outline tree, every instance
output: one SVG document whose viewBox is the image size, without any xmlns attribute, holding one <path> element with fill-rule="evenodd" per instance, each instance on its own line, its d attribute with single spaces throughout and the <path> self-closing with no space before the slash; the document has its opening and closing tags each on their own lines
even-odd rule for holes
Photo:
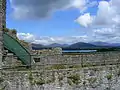
<svg viewBox="0 0 120 90">
<path fill-rule="evenodd" d="M 12 34 L 17 34 L 17 30 L 15 29 L 13 29 L 11 30 Z"/>
<path fill-rule="evenodd" d="M 9 32 L 9 29 L 7 28 L 2 29 L 6 32 Z"/>
</svg>

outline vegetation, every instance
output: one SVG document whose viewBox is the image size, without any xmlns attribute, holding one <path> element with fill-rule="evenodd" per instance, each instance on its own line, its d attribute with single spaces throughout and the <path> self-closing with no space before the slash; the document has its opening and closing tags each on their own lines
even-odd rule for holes
<svg viewBox="0 0 120 90">
<path fill-rule="evenodd" d="M 16 35 L 17 34 L 17 30 L 13 29 L 12 28 L 11 33 Z"/>
<path fill-rule="evenodd" d="M 81 68 L 81 65 L 70 65 L 69 68 Z"/>
<path fill-rule="evenodd" d="M 11 34 L 15 34 L 16 35 L 17 34 L 17 30 L 15 29 L 3 28 L 3 31 L 7 32 L 11 32 Z"/>
<path fill-rule="evenodd" d="M 95 66 L 95 64 L 89 63 L 85 62 L 87 63 L 84 63 L 83 62 L 82 67 L 90 67 Z"/>
<path fill-rule="evenodd" d="M 32 84 L 34 79 L 31 71 L 29 73 L 29 77 L 28 78 L 31 84 Z"/>
<path fill-rule="evenodd" d="M 59 81 L 63 80 L 64 77 L 61 73 L 58 77 Z"/>
<path fill-rule="evenodd" d="M 111 47 L 113 48 L 103 48 L 97 49 L 97 52 L 101 52 L 112 51 L 120 51 L 120 49 L 116 47 Z"/>
<path fill-rule="evenodd" d="M 7 28 L 2 29 L 6 32 L 9 32 L 9 29 Z"/>
<path fill-rule="evenodd" d="M 71 80 L 74 84 L 78 85 L 80 82 L 80 75 L 78 74 L 73 74 L 67 77 L 67 78 Z"/>
<path fill-rule="evenodd" d="M 1 84 L 4 80 L 3 77 L 0 77 L 0 82 Z"/>
<path fill-rule="evenodd" d="M 92 77 L 86 80 L 90 81 L 88 82 L 91 84 L 95 83 L 97 80 L 97 78 L 96 77 Z"/>
<path fill-rule="evenodd" d="M 55 81 L 55 78 L 53 77 L 51 77 L 47 79 L 46 83 L 51 83 Z"/>
<path fill-rule="evenodd" d="M 30 47 L 29 46 L 28 42 L 27 42 L 23 40 L 17 40 L 26 48 Z"/>
<path fill-rule="evenodd" d="M 119 68 L 117 75 L 120 76 L 120 70 Z"/>
<path fill-rule="evenodd" d="M 94 63 L 84 63 L 81 65 L 70 65 L 58 64 L 46 67 L 45 69 L 49 70 L 58 69 L 80 69 L 84 67 L 93 67 L 97 65 Z M 96 68 L 92 69 L 95 71 L 98 69 Z"/>
<path fill-rule="evenodd" d="M 9 35 L 13 37 L 25 47 L 28 48 L 29 46 L 29 45 L 26 41 L 22 40 L 19 40 L 17 36 L 17 30 L 15 29 L 4 28 L 3 30 L 9 34 Z"/>
<path fill-rule="evenodd" d="M 53 65 L 49 67 L 47 67 L 45 68 L 49 70 L 56 69 L 64 69 L 68 68 L 73 69 L 79 69 L 83 67 L 80 65 L 67 65 L 69 66 L 62 64 L 55 64 L 57 65 Z"/>
<path fill-rule="evenodd" d="M 37 79 L 39 80 L 35 80 L 35 84 L 40 85 L 41 85 L 45 84 L 45 80 L 41 78 Z"/>
<path fill-rule="evenodd" d="M 112 74 L 107 74 L 109 75 L 106 75 L 107 80 L 111 80 L 112 78 Z"/>
<path fill-rule="evenodd" d="M 4 87 L 0 88 L 0 90 L 5 90 L 6 86 L 6 84 Z"/>
<path fill-rule="evenodd" d="M 62 64 L 55 64 L 57 65 L 53 65 L 48 69 L 66 69 L 66 66 Z"/>
<path fill-rule="evenodd" d="M 45 82 L 45 80 L 41 78 L 37 79 L 34 79 L 31 71 L 29 73 L 29 77 L 28 78 L 31 84 L 31 85 L 35 85 L 35 84 L 39 85 L 43 85 Z"/>
<path fill-rule="evenodd" d="M 73 83 L 71 79 L 68 79 L 67 82 L 70 86 L 74 84 Z"/>
</svg>

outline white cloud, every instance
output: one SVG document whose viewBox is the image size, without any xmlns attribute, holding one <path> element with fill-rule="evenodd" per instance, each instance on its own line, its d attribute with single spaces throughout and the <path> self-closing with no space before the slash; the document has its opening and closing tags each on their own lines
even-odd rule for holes
<svg viewBox="0 0 120 90">
<path fill-rule="evenodd" d="M 73 0 L 73 3 L 70 5 L 81 10 L 86 6 L 87 2 L 87 0 Z"/>
<path fill-rule="evenodd" d="M 35 36 L 29 33 L 18 33 L 17 35 L 20 40 L 25 40 L 29 42 L 33 42 L 35 40 Z"/>
<path fill-rule="evenodd" d="M 91 27 L 87 29 L 93 28 L 97 28 L 90 31 L 93 33 L 93 37 L 91 34 L 90 38 L 98 40 L 110 41 L 120 41 L 116 39 L 120 39 L 120 18 L 120 0 L 112 0 L 108 1 L 102 0 L 99 2 L 99 4 L 95 1 L 91 2 L 89 2 L 93 0 L 11 0 L 12 6 L 14 10 L 14 14 L 16 17 L 17 18 L 45 18 L 53 13 L 54 11 L 59 10 L 64 10 L 72 8 L 76 8 L 80 10 L 80 14 L 82 14 L 74 21 L 85 27 Z M 80 41 L 89 41 L 88 36 L 86 37 L 81 36 L 75 37 L 40 37 L 38 38 L 31 34 L 23 35 L 22 34 L 18 36 L 21 37 L 21 38 L 32 42 L 48 44 L 49 43 L 53 43 L 57 42 L 64 43 L 70 43 Z M 88 8 L 96 5 L 98 4 L 98 9 L 96 15 L 93 15 L 89 12 L 83 12 Z M 47 2 L 48 1 L 50 2 Z"/>
<path fill-rule="evenodd" d="M 89 27 L 87 26 L 90 25 L 93 21 L 93 17 L 90 16 L 90 13 L 85 13 L 87 14 L 82 15 L 75 20 L 76 22 L 85 27 Z"/>
<path fill-rule="evenodd" d="M 119 39 L 120 39 L 120 33 L 119 35 L 120 31 L 120 26 L 119 28 L 120 22 L 120 15 L 119 10 L 120 6 L 117 4 L 120 4 L 120 0 L 110 0 L 110 2 L 102 1 L 100 2 L 98 8 L 99 8 L 96 16 L 93 22 L 93 23 L 92 27 L 96 26 L 100 26 L 101 28 L 98 27 L 98 28 L 99 29 L 94 31 L 93 29 L 94 33 L 95 33 L 97 38 L 101 38 L 101 40 L 111 41 L 112 42 L 116 42 L 120 41 L 120 40 L 116 40 Z"/>
<path fill-rule="evenodd" d="M 100 28 L 102 29 L 98 29 L 94 30 L 94 35 L 99 36 L 100 38 L 100 36 L 109 38 L 109 39 L 114 37 L 118 34 L 117 33 L 116 29 L 112 28 Z"/>
<path fill-rule="evenodd" d="M 83 14 L 85 15 L 80 15 L 76 20 L 80 25 L 85 27 L 89 29 L 92 28 L 93 28 L 91 31 L 92 34 L 90 38 L 94 39 L 92 40 L 101 41 L 115 42 L 119 42 L 120 40 L 120 10 L 119 12 L 120 6 L 120 0 L 113 0 L 107 1 L 103 0 L 105 1 L 100 1 L 98 7 L 98 9 L 96 15 L 91 15 L 89 12 L 85 13 Z M 95 30 L 94 28 L 96 28 Z"/>
<path fill-rule="evenodd" d="M 112 20 L 116 17 L 117 14 L 115 10 L 114 11 L 114 7 L 113 9 L 109 2 L 105 1 L 102 1 L 99 3 L 97 15 L 95 18 L 94 22 L 92 22 L 96 25 L 101 26 L 107 25 L 111 25 L 117 22 L 114 21 L 116 20 Z"/>
<path fill-rule="evenodd" d="M 87 16 L 89 19 L 88 20 L 90 21 L 86 21 L 91 23 L 88 23 L 84 24 L 82 23 L 78 23 L 81 25 L 86 27 L 87 26 L 91 25 L 92 27 L 97 26 L 102 26 L 102 27 L 115 24 L 120 23 L 120 19 L 118 18 L 120 18 L 120 14 L 117 13 L 117 10 L 114 5 L 113 7 L 113 4 L 110 4 L 113 2 L 101 1 L 100 1 L 98 6 L 98 10 L 96 15 L 94 16 L 89 15 L 91 14 L 87 15 Z M 85 23 L 86 19 L 86 17 L 85 19 L 86 14 L 89 14 L 87 13 L 85 14 L 80 16 L 80 17 L 76 20 L 80 22 L 84 22 Z M 81 18 L 82 18 L 84 19 L 81 19 L 81 21 L 78 19 Z M 84 15 L 84 18 L 83 17 Z"/>
<path fill-rule="evenodd" d="M 66 44 L 64 43 L 69 44 L 77 42 L 84 42 L 82 41 L 87 42 L 88 38 L 86 35 L 81 36 L 77 36 L 65 37 L 47 37 L 49 36 L 38 37 L 29 33 L 18 33 L 17 35 L 19 39 L 27 41 L 32 43 L 43 44 L 45 45 L 55 43 Z"/>
<path fill-rule="evenodd" d="M 115 42 L 113 43 L 119 43 L 120 41 L 120 33 L 119 28 L 114 27 L 111 27 L 107 28 L 100 28 L 93 30 L 93 38 L 97 41 L 111 42 L 109 43 L 113 42 L 111 43 Z"/>
</svg>

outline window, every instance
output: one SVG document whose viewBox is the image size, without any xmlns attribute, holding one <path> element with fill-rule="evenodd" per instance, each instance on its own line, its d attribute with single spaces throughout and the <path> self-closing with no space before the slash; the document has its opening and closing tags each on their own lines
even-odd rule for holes
<svg viewBox="0 0 120 90">
<path fill-rule="evenodd" d="M 36 62 L 40 62 L 40 58 L 34 58 L 35 63 Z"/>
</svg>

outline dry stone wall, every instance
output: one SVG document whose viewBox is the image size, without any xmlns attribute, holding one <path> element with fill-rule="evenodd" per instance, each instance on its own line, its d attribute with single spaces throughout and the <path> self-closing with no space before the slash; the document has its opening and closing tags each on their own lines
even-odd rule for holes
<svg viewBox="0 0 120 90">
<path fill-rule="evenodd" d="M 60 54 L 52 55 L 43 56 L 39 56 L 39 62 L 36 63 L 36 65 L 45 64 L 47 65 L 52 64 L 75 64 L 84 65 L 82 66 L 87 65 L 105 65 L 105 64 L 107 65 L 112 64 L 116 64 L 120 63 L 120 52 L 115 51 L 113 52 L 104 52 L 88 53 L 83 53 L 76 55 L 66 55 L 62 54 L 64 55 Z"/>
<path fill-rule="evenodd" d="M 48 70 L 44 71 L 43 69 L 37 71 L 33 70 L 29 71 L 15 71 L 3 70 L 1 74 L 2 78 L 0 78 L 0 83 L 1 87 L 0 88 L 5 87 L 5 89 L 3 90 L 119 90 L 120 88 L 120 66 L 118 65 L 107 65 L 105 66 L 100 66 L 88 67 L 76 69 L 70 69 L 52 70 Z"/>
<path fill-rule="evenodd" d="M 120 52 L 106 52 L 102 53 L 83 53 L 76 55 L 67 55 L 63 54 L 49 55 L 44 56 L 41 55 L 37 56 L 39 60 L 40 61 L 32 65 L 32 68 L 28 69 L 22 69 L 18 68 L 10 69 L 2 69 L 0 75 L 0 89 L 7 90 L 119 90 L 120 88 Z M 10 59 L 6 58 L 6 61 Z"/>
</svg>

